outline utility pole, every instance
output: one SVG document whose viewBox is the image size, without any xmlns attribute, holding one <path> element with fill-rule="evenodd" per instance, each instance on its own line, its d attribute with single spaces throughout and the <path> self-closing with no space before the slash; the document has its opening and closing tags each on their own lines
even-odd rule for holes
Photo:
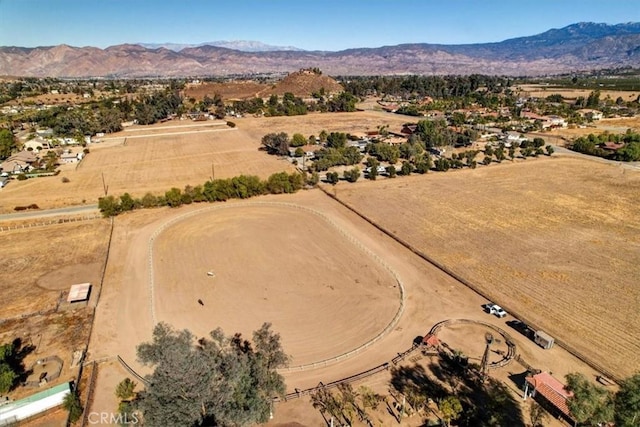
<svg viewBox="0 0 640 427">
<path fill-rule="evenodd" d="M 213 181 L 215 176 L 214 169 L 214 165 L 212 162 L 211 167 L 212 174 L 211 176 L 211 180 Z"/>
<path fill-rule="evenodd" d="M 103 171 L 101 175 L 102 177 L 102 181 L 103 185 L 104 195 L 107 196 L 108 190 L 108 188 L 106 184 L 104 176 L 104 172 Z"/>
</svg>

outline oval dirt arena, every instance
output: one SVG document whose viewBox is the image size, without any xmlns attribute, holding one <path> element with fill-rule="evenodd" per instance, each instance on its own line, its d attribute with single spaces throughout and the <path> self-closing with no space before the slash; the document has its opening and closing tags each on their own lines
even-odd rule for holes
<svg viewBox="0 0 640 427">
<path fill-rule="evenodd" d="M 244 203 L 235 206 L 228 204 L 185 217 L 163 229 L 153 242 L 154 291 L 157 320 L 190 330 L 198 337 L 206 336 L 213 329 L 221 327 L 228 336 L 239 331 L 246 338 L 264 322 L 271 322 L 275 331 L 281 334 L 284 349 L 291 357 L 290 366 L 306 365 L 330 359 L 358 348 L 384 331 L 400 308 L 401 296 L 399 286 L 391 272 L 350 236 L 346 235 L 325 217 L 312 211 L 285 204 Z"/>
</svg>

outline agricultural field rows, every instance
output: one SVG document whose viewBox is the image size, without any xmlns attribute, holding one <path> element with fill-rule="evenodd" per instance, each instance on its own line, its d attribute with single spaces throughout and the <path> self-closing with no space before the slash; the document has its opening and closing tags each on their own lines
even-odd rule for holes
<svg viewBox="0 0 640 427">
<path fill-rule="evenodd" d="M 630 375 L 639 368 L 636 355 L 640 349 L 640 324 L 637 313 L 640 297 L 637 280 L 640 275 L 640 176 L 619 167 L 570 158 L 551 158 L 430 176 L 362 183 L 337 188 L 337 197 L 375 222 L 479 287 L 481 291 L 505 307 L 563 340 L 585 355 L 621 376 Z"/>
</svg>

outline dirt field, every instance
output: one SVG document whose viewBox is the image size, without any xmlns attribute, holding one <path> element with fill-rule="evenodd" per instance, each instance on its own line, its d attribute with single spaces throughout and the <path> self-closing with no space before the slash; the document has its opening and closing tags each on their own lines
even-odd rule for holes
<svg viewBox="0 0 640 427">
<path fill-rule="evenodd" d="M 27 371 L 39 359 L 57 355 L 63 362 L 60 377 L 48 383 L 49 387 L 77 379 L 78 367 L 71 368 L 74 350 L 84 350 L 89 336 L 92 314 L 91 310 L 81 309 L 75 311 L 57 312 L 4 322 L 0 324 L 0 344 L 10 343 L 17 338 L 21 339 L 23 346 L 33 345 L 35 349 L 22 360 Z M 8 395 L 13 399 L 20 399 L 41 390 L 36 387 L 18 387 Z M 30 376 L 29 380 L 38 380 Z"/>
<path fill-rule="evenodd" d="M 71 310 L 55 311 L 63 291 L 68 291 L 71 284 L 87 282 L 94 284 L 92 296 L 94 302 L 104 265 L 110 226 L 108 220 L 99 219 L 82 222 L 52 225 L 0 232 L 0 244 L 3 248 L 3 255 L 0 259 L 0 297 L 2 304 L 0 327 L 0 343 L 4 344 L 19 338 L 25 346 L 30 345 L 36 348 L 24 358 L 24 365 L 28 369 L 39 359 L 51 356 L 58 356 L 64 361 L 60 377 L 50 382 L 49 387 L 77 378 L 78 367 L 71 368 L 73 350 L 85 350 L 93 317 L 91 308 L 84 306 Z M 63 425 L 67 418 L 57 412 L 35 421 L 30 425 Z M 19 387 L 9 394 L 15 400 L 37 392 L 38 388 Z"/>
<path fill-rule="evenodd" d="M 519 91 L 523 96 L 527 96 L 543 98 L 555 94 L 559 94 L 567 99 L 575 99 L 581 96 L 587 98 L 593 90 L 589 89 L 557 88 L 554 87 L 536 84 L 530 85 L 521 85 L 514 88 L 515 93 Z M 605 99 L 608 97 L 615 101 L 618 97 L 622 97 L 625 101 L 633 101 L 640 95 L 640 91 L 626 91 L 608 90 L 604 88 L 600 90 L 600 98 Z"/>
<path fill-rule="evenodd" d="M 127 192 L 137 197 L 149 192 L 161 194 L 173 187 L 183 188 L 187 185 L 199 185 L 210 179 L 213 165 L 216 178 L 226 178 L 242 174 L 258 175 L 263 178 L 280 171 L 293 171 L 293 165 L 259 150 L 261 138 L 268 132 L 287 132 L 290 136 L 298 131 L 306 136 L 319 134 L 321 130 L 349 132 L 362 132 L 376 129 L 378 125 L 390 124 L 392 130 L 399 130 L 408 118 L 397 115 L 369 112 L 333 114 L 312 114 L 294 117 L 254 118 L 243 118 L 235 120 L 237 127 L 233 129 L 214 121 L 208 127 L 201 122 L 177 121 L 130 129 L 110 136 L 108 141 L 90 146 L 91 151 L 81 163 L 62 166 L 60 176 L 32 179 L 21 181 L 13 180 L 9 185 L 1 190 L 0 212 L 13 212 L 14 207 L 35 203 L 43 209 L 73 205 L 97 203 L 98 198 L 104 195 L 103 174 L 109 193 L 118 196 Z M 62 177 L 68 178 L 69 182 L 63 184 Z"/>
<path fill-rule="evenodd" d="M 104 286 L 97 311 L 87 360 L 121 356 L 142 375 L 150 371 L 136 361 L 136 345 L 150 339 L 155 320 L 166 320 L 202 335 L 221 325 L 227 334 L 239 331 L 247 335 L 265 321 L 272 321 L 295 365 L 316 361 L 355 348 L 380 330 L 397 309 L 398 291 L 388 270 L 378 267 L 364 247 L 396 272 L 406 290 L 405 310 L 395 328 L 366 350 L 333 364 L 312 369 L 283 371 L 290 392 L 354 375 L 390 360 L 442 319 L 459 318 L 482 320 L 508 330 L 504 321 L 481 311 L 486 300 L 432 266 L 317 189 L 292 195 L 264 196 L 249 201 L 144 210 L 117 216 Z M 565 340 L 606 367 L 624 376 L 640 368 L 635 356 L 640 348 L 640 327 L 636 311 L 640 300 L 635 284 L 640 253 L 638 200 L 640 179 L 634 171 L 571 158 L 552 157 L 439 174 L 336 185 L 335 194 L 380 223 L 481 286 L 507 308 Z M 317 134 L 321 131 L 363 132 L 384 124 L 397 131 L 408 117 L 375 112 L 270 118 L 238 118 L 238 130 L 194 129 L 162 129 L 167 123 L 149 128 L 153 136 L 98 144 L 79 168 L 64 171 L 72 182 L 27 180 L 23 188 L 41 192 L 36 201 L 42 208 L 76 203 L 83 197 L 93 204 L 102 191 L 101 174 L 104 170 L 110 194 L 128 191 L 135 195 L 206 181 L 214 161 L 216 178 L 265 169 L 285 170 L 291 166 L 258 150 L 261 137 L 268 132 Z M 48 304 L 60 281 L 98 261 L 88 258 L 69 271 L 51 253 L 70 246 L 76 258 L 84 260 L 73 244 L 61 239 L 42 260 L 41 272 L 29 279 L 43 288 L 18 290 L 40 304 Z M 534 367 L 552 372 L 560 380 L 567 372 L 583 372 L 593 379 L 596 373 L 559 347 L 546 351 L 511 330 L 519 353 Z M 113 386 L 123 378 L 121 367 L 107 363 L 101 365 L 93 411 L 114 411 Z M 278 406 L 274 425 L 296 421 L 309 425 L 322 425 L 322 418 L 313 408 L 299 400 Z M 41 228 L 28 235 L 12 234 L 3 247 L 22 241 L 9 258 L 27 272 L 29 264 L 18 264 L 19 259 L 32 256 L 50 227 Z M 451 328 L 443 337 L 476 359 L 484 336 L 482 330 Z M 61 331 L 52 325 L 69 325 L 65 330 L 82 339 L 68 320 L 42 318 L 37 327 L 53 338 Z M 34 197 L 12 190 L 13 182 L 2 191 L 2 205 L 12 207 Z M 93 237 L 97 249 L 107 232 L 96 229 L 76 235 L 80 248 Z M 152 236 L 161 231 L 154 247 L 154 293 L 150 287 L 149 250 Z M 507 382 L 509 374 L 525 370 L 519 364 L 512 364 L 491 374 Z M 382 373 L 363 382 L 384 392 L 389 377 Z M 198 213 L 161 230 L 167 222 L 200 209 Z M 94 222 L 51 226 L 56 236 L 64 229 Z M 269 206 L 263 202 L 294 204 L 296 208 Z M 7 265 L 11 281 L 17 276 L 15 267 Z M 20 310 L 31 308 L 27 303 L 15 300 Z M 120 135 L 143 135 L 147 132 L 127 131 Z M 320 212 L 327 221 L 301 207 Z M 16 330 L 28 330 L 27 325 L 15 324 Z"/>
<path fill-rule="evenodd" d="M 281 334 L 287 352 L 300 361 L 321 360 L 327 353 L 353 348 L 371 333 L 369 320 L 376 314 L 367 310 L 369 287 L 359 287 L 363 280 L 383 280 L 378 292 L 397 300 L 396 292 L 385 294 L 388 275 L 373 269 L 371 262 L 364 272 L 356 262 L 367 258 L 323 221 L 303 211 L 264 207 L 263 202 L 293 204 L 320 212 L 338 227 L 381 259 L 398 275 L 406 290 L 405 312 L 394 329 L 370 347 L 340 362 L 312 369 L 283 371 L 288 390 L 303 389 L 347 377 L 389 361 L 400 352 L 410 348 L 415 337 L 426 333 L 436 322 L 450 318 L 467 318 L 485 321 L 505 329 L 505 319 L 498 319 L 483 312 L 481 306 L 486 300 L 424 261 L 318 190 L 311 190 L 291 195 L 265 196 L 246 202 L 228 201 L 219 209 L 201 205 L 140 211 L 117 217 L 108 269 L 91 342 L 90 360 L 120 355 L 142 375 L 150 370 L 136 362 L 135 348 L 140 342 L 150 340 L 152 325 L 148 254 L 150 238 L 168 221 L 199 210 L 206 210 L 166 228 L 154 244 L 154 265 L 160 269 L 154 276 L 159 279 L 155 304 L 158 320 L 168 320 L 202 334 L 224 322 L 226 333 L 251 331 L 265 321 L 272 320 Z M 533 366 L 552 371 L 559 379 L 569 372 L 580 371 L 594 378 L 596 373 L 558 347 L 546 352 L 524 337 L 513 334 L 520 354 Z M 311 426 L 321 425 L 322 417 L 304 399 L 277 406 L 273 425 L 296 422 Z M 93 411 L 114 411 L 113 384 L 121 379 L 120 374 L 104 372 L 100 373 L 111 378 L 103 387 L 98 380 Z M 463 343 L 484 341 L 484 331 L 464 330 L 458 337 L 453 329 L 446 332 L 447 339 L 471 356 L 477 357 L 477 343 L 464 347 Z M 388 373 L 382 373 L 355 385 L 365 384 L 384 392 L 388 383 Z M 513 364 L 492 375 L 506 378 L 510 372 L 522 372 L 525 368 Z M 349 287 L 336 281 L 336 269 L 343 269 Z M 337 327 L 338 320 L 344 321 L 343 328 L 330 336 L 324 329 Z M 392 304 L 373 298 L 374 307 L 388 308 Z M 267 291 L 278 292 L 281 302 L 277 307 Z M 244 238 L 248 232 L 261 237 L 248 242 Z M 305 343 L 299 331 L 311 335 Z M 301 318 L 300 303 L 308 314 Z M 227 284 L 235 284 L 236 289 L 230 293 Z M 282 258 L 276 270 L 271 265 Z M 197 303 L 197 298 L 203 299 L 204 307 Z M 207 276 L 207 271 L 215 272 L 215 277 Z M 328 309 L 331 317 L 321 314 Z"/>
<path fill-rule="evenodd" d="M 640 350 L 640 324 L 637 314 L 640 298 L 637 282 L 640 262 L 640 174 L 617 167 L 573 158 L 557 157 L 428 176 L 336 186 L 338 197 L 382 226 L 477 285 L 480 289 L 507 309 L 518 313 L 526 320 L 546 330 L 620 376 L 628 376 L 640 368 L 636 355 Z"/>
<path fill-rule="evenodd" d="M 99 283 L 107 249 L 109 221 L 100 219 L 76 223 L 62 224 L 0 232 L 0 245 L 3 249 L 0 261 L 0 298 L 3 302 L 1 318 L 7 318 L 55 308 L 61 291 L 67 291 L 72 284 L 88 282 Z"/>
<path fill-rule="evenodd" d="M 377 336 L 393 319 L 401 304 L 399 289 L 392 275 L 376 260 L 342 235 L 325 219 L 313 213 L 284 205 L 251 205 L 243 207 L 210 210 L 179 222 L 165 230 L 155 241 L 156 308 L 158 319 L 182 328 L 191 329 L 197 336 L 207 336 L 209 332 L 219 326 L 228 333 L 239 332 L 248 337 L 266 320 L 283 336 L 283 345 L 291 357 L 291 366 L 298 366 L 318 362 L 349 352 Z M 237 315 L 238 311 L 262 314 L 249 320 Z M 208 271 L 214 272 L 215 276 L 207 276 Z M 233 218 L 242 218 L 241 223 Z"/>
<path fill-rule="evenodd" d="M 251 81 L 237 81 L 225 83 L 205 83 L 194 85 L 188 84 L 184 92 L 186 98 L 194 98 L 197 100 L 202 100 L 206 94 L 212 99 L 216 93 L 226 100 L 252 98 L 257 96 L 262 91 L 271 87 L 269 85 Z"/>
</svg>

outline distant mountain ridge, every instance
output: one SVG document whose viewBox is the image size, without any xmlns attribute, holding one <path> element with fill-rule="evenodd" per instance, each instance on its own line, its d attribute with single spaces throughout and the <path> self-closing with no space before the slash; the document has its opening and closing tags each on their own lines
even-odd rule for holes
<svg viewBox="0 0 640 427">
<path fill-rule="evenodd" d="M 259 42 L 231 42 L 225 46 L 215 46 L 208 44 L 189 46 L 167 43 L 151 48 L 135 44 L 116 45 L 104 49 L 63 45 L 36 48 L 0 47 L 0 75 L 47 77 L 140 77 L 159 76 L 170 77 L 290 72 L 303 68 L 317 67 L 328 75 L 451 74 L 468 74 L 533 75 L 554 74 L 606 68 L 629 67 L 640 68 L 640 23 L 628 23 L 612 25 L 593 23 L 578 23 L 559 29 L 552 29 L 538 35 L 516 38 L 494 43 L 451 45 L 419 43 L 373 48 L 357 48 L 334 52 L 290 50 L 254 51 L 265 46 Z"/>
<path fill-rule="evenodd" d="M 205 42 L 196 44 L 176 43 L 136 43 L 136 44 L 149 49 L 165 48 L 173 51 L 178 52 L 186 48 L 200 47 L 206 45 L 226 48 L 246 52 L 261 52 L 284 51 L 302 51 L 303 49 L 291 46 L 276 46 L 263 43 L 258 41 L 236 40 L 232 41 L 221 41 Z"/>
</svg>

